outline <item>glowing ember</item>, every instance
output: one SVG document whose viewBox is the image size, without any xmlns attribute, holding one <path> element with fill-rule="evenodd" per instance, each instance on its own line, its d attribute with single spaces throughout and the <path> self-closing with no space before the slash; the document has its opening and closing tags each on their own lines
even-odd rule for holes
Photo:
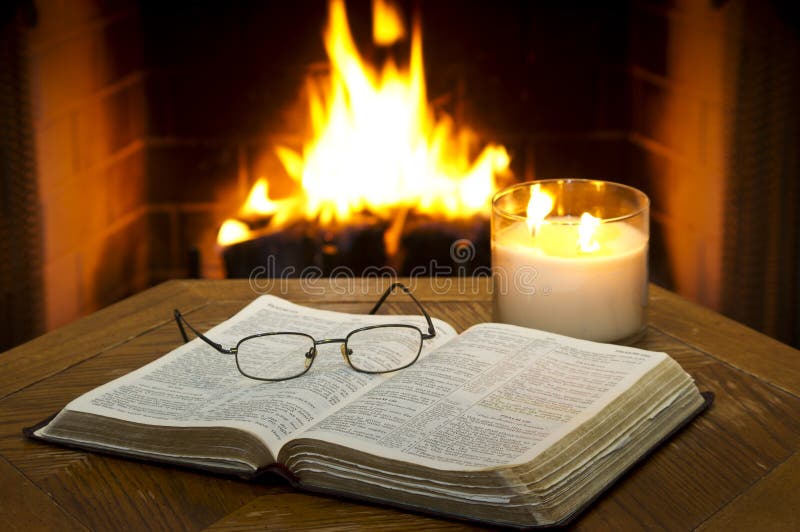
<svg viewBox="0 0 800 532">
<path fill-rule="evenodd" d="M 313 137 L 304 144 L 301 154 L 284 146 L 276 146 L 276 152 L 287 173 L 297 181 L 301 190 L 291 201 L 274 201 L 269 199 L 265 180 L 256 184 L 241 214 L 271 215 L 268 231 L 298 219 L 314 220 L 323 226 L 345 224 L 359 213 L 366 211 L 386 221 L 394 220 L 392 235 L 409 210 L 449 218 L 460 218 L 486 214 L 491 196 L 496 188 L 494 175 L 508 169 L 509 158 L 503 146 L 488 145 L 474 161 L 470 159 L 466 132 L 454 131 L 452 120 L 447 116 L 435 117 L 427 105 L 419 21 L 414 22 L 411 34 L 410 60 L 406 68 L 389 59 L 380 71 L 364 63 L 352 39 L 343 0 L 330 0 L 329 18 L 323 37 L 331 65 L 329 84 L 323 88 L 309 82 L 309 107 Z M 405 35 L 405 27 L 396 9 L 382 0 L 374 0 L 374 37 L 376 44 L 389 45 Z M 238 231 L 231 240 L 227 222 L 220 230 L 218 243 L 226 245 L 254 236 Z"/>
</svg>

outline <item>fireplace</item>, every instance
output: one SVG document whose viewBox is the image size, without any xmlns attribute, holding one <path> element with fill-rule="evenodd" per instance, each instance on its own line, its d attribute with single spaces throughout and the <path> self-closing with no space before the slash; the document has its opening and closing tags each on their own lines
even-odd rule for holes
<svg viewBox="0 0 800 532">
<path fill-rule="evenodd" d="M 626 183 L 647 191 L 653 201 L 650 268 L 652 280 L 787 341 L 798 342 L 798 298 L 797 163 L 789 148 L 797 139 L 797 75 L 793 70 L 798 50 L 796 18 L 778 1 L 760 7 L 733 0 L 726 2 L 622 2 L 587 7 L 520 1 L 491 4 L 442 1 L 395 3 L 410 29 L 415 12 L 421 21 L 427 96 L 433 112 L 450 115 L 456 128 L 470 129 L 476 150 L 492 142 L 507 149 L 510 180 L 567 177 L 599 178 Z M 300 150 L 308 133 L 301 95 L 304 82 L 329 70 L 321 35 L 327 15 L 326 1 L 284 2 L 60 2 L 20 2 L 16 13 L 4 15 L 4 33 L 24 36 L 15 56 L 27 61 L 30 134 L 40 212 L 32 235 L 19 235 L 38 256 L 28 285 L 41 286 L 40 304 L 32 306 L 29 335 L 60 325 L 160 281 L 183 276 L 224 277 L 226 256 L 215 240 L 224 220 L 236 214 L 259 178 L 267 176 L 271 198 L 286 198 L 294 184 L 275 152 L 275 145 Z M 346 3 L 353 36 L 367 60 L 379 65 L 388 57 L 407 58 L 408 45 L 371 46 L 371 1 L 359 0 Z M 301 239 L 292 242 L 333 269 L 347 246 L 322 233 L 304 249 Z M 21 296 L 9 268 L 4 274 L 4 324 Z M 405 272 L 431 258 L 406 253 L 391 264 Z M 448 234 L 436 249 L 469 233 L 480 251 L 481 227 Z M 768 158 L 752 144 L 753 136 L 769 140 Z M 425 219 L 418 219 L 416 237 L 426 239 Z M 4 346 L 22 340 L 5 335 Z M 758 219 L 766 209 L 773 218 Z"/>
<path fill-rule="evenodd" d="M 283 143 L 271 147 L 283 167 L 280 173 L 258 178 L 241 207 L 222 223 L 217 236 L 228 276 L 248 277 L 258 267 L 271 266 L 267 275 L 275 277 L 315 275 L 361 275 L 379 268 L 406 276 L 435 271 L 453 271 L 457 265 L 471 271 L 489 267 L 488 253 L 469 253 L 473 260 L 460 262 L 463 257 L 447 256 L 447 251 L 460 241 L 463 250 L 488 249 L 488 208 L 493 194 L 514 176 L 509 171 L 509 154 L 503 145 L 481 141 L 473 129 L 455 121 L 452 110 L 428 100 L 420 17 L 415 13 L 409 27 L 404 14 L 395 5 L 382 0 L 373 1 L 371 54 L 365 54 L 355 41 L 344 1 L 331 0 L 322 36 L 327 56 L 326 68 L 311 69 L 303 79 L 304 121 L 310 131 L 300 150 Z M 289 177 L 289 192 L 280 197 L 270 191 Z M 384 56 L 375 63 L 366 56 Z"/>
</svg>

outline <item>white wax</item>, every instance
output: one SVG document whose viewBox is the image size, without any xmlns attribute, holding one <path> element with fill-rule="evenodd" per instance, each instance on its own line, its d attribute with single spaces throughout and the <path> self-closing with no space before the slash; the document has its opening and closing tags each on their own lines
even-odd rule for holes
<svg viewBox="0 0 800 532">
<path fill-rule="evenodd" d="M 626 339 L 638 333 L 644 326 L 647 291 L 647 235 L 623 222 L 601 223 L 593 237 L 601 247 L 593 253 L 582 253 L 577 246 L 577 225 L 542 224 L 533 236 L 526 222 L 518 222 L 492 235 L 492 252 L 494 317 L 496 321 L 530 327 L 589 340 L 611 342 Z"/>
</svg>

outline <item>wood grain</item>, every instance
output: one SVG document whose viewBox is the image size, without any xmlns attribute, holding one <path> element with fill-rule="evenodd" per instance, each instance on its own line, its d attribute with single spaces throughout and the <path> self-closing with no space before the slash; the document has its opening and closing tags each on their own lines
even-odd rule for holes
<svg viewBox="0 0 800 532">
<path fill-rule="evenodd" d="M 173 308 L 181 308 L 200 329 L 209 328 L 232 315 L 266 288 L 247 281 L 170 281 L 0 356 L 0 523 L 6 528 L 118 530 L 123 529 L 242 530 L 247 529 L 456 530 L 468 525 L 387 508 L 296 492 L 280 479 L 270 477 L 251 482 L 54 447 L 24 439 L 20 430 L 45 418 L 82 393 L 157 358 L 182 342 L 170 315 Z M 660 289 L 652 287 L 649 327 L 638 346 L 669 352 L 696 380 L 700 388 L 717 394 L 714 406 L 617 484 L 576 522 L 575 529 L 689 529 L 701 526 L 710 530 L 727 530 L 738 525 L 769 525 L 797 528 L 800 486 L 800 353 Z M 491 319 L 491 294 L 486 279 L 471 287 L 416 279 L 413 289 L 430 313 L 462 329 Z M 365 313 L 389 282 L 337 283 L 319 280 L 315 286 L 294 281 L 275 282 L 270 289 L 288 299 L 315 307 Z M 387 313 L 413 313 L 414 304 L 397 296 L 384 308 Z"/>
<path fill-rule="evenodd" d="M 795 531 L 800 530 L 800 461 L 800 453 L 796 452 L 791 458 L 782 464 L 702 525 L 699 530 L 708 531 L 764 530 L 777 531 Z M 770 512 L 764 512 L 763 508 L 771 508 Z"/>
<path fill-rule="evenodd" d="M 0 485 L 0 521 L 3 530 L 13 531 L 34 530 L 45 530 L 84 531 L 88 529 L 60 507 L 45 493 L 37 486 L 22 476 L 6 459 L 0 459 L 0 477 L 2 481 Z"/>
<path fill-rule="evenodd" d="M 0 398 L 5 396 L 35 381 L 57 373 L 104 350 L 124 342 L 135 336 L 144 334 L 150 329 L 171 319 L 170 310 L 176 305 L 191 307 L 203 301 L 178 282 L 169 282 L 143 292 L 132 298 L 108 307 L 67 326 L 56 330 L 8 351 L 0 359 Z"/>
<path fill-rule="evenodd" d="M 800 395 L 800 364 L 797 363 L 798 351 L 767 336 L 727 318 L 686 300 L 675 294 L 655 286 L 651 284 L 650 293 L 650 322 L 652 326 L 682 341 L 723 361 L 733 365 L 796 395 Z"/>
<path fill-rule="evenodd" d="M 351 502 L 332 498 L 326 498 L 299 493 L 288 493 L 281 496 L 279 500 L 271 496 L 257 498 L 236 511 L 210 526 L 207 530 L 216 532 L 250 530 L 265 528 L 272 530 L 342 530 L 367 529 L 384 531 L 418 529 L 429 531 L 456 530 L 483 530 L 483 527 L 418 515 L 384 507 Z"/>
</svg>

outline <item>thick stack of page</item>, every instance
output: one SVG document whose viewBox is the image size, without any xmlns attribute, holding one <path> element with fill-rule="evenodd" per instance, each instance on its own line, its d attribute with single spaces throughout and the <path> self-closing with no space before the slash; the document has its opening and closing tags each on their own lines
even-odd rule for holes
<svg viewBox="0 0 800 532">
<path fill-rule="evenodd" d="M 148 365 L 77 398 L 51 420 L 29 431 L 30 436 L 65 445 L 250 477 L 277 470 L 303 489 L 334 493 L 444 515 L 517 526 L 537 526 L 561 522 L 574 515 L 647 452 L 703 408 L 704 400 L 689 376 L 667 354 L 582 341 L 540 331 L 501 324 L 480 324 L 458 335 L 450 325 L 435 319 L 436 337 L 425 344 L 417 364 L 390 374 L 371 375 L 357 372 L 343 363 L 337 344 L 323 344 L 312 368 L 299 378 L 277 382 L 259 382 L 239 374 L 233 356 L 221 354 L 197 339 L 180 347 Z M 224 345 L 233 345 L 245 335 L 268 331 L 299 331 L 319 339 L 342 338 L 355 328 L 382 323 L 403 323 L 426 327 L 422 316 L 373 316 L 338 313 L 302 307 L 271 296 L 264 296 L 206 334 Z"/>
<path fill-rule="evenodd" d="M 373 390 L 285 446 L 278 457 L 300 480 L 302 485 L 428 510 L 493 522 L 519 525 L 550 524 L 562 521 L 578 511 L 637 460 L 705 404 L 689 375 L 673 360 L 662 353 L 576 341 L 507 325 L 483 324 L 469 330 L 406 375 L 407 382 L 391 382 Z M 479 365 L 479 358 L 495 366 L 468 378 L 469 385 L 452 390 L 442 384 L 453 369 Z M 513 350 L 523 358 L 496 360 L 498 342 L 517 347 Z M 436 385 L 419 388 L 410 383 L 427 380 Z M 493 338 L 494 351 L 486 351 L 488 338 Z"/>
</svg>

